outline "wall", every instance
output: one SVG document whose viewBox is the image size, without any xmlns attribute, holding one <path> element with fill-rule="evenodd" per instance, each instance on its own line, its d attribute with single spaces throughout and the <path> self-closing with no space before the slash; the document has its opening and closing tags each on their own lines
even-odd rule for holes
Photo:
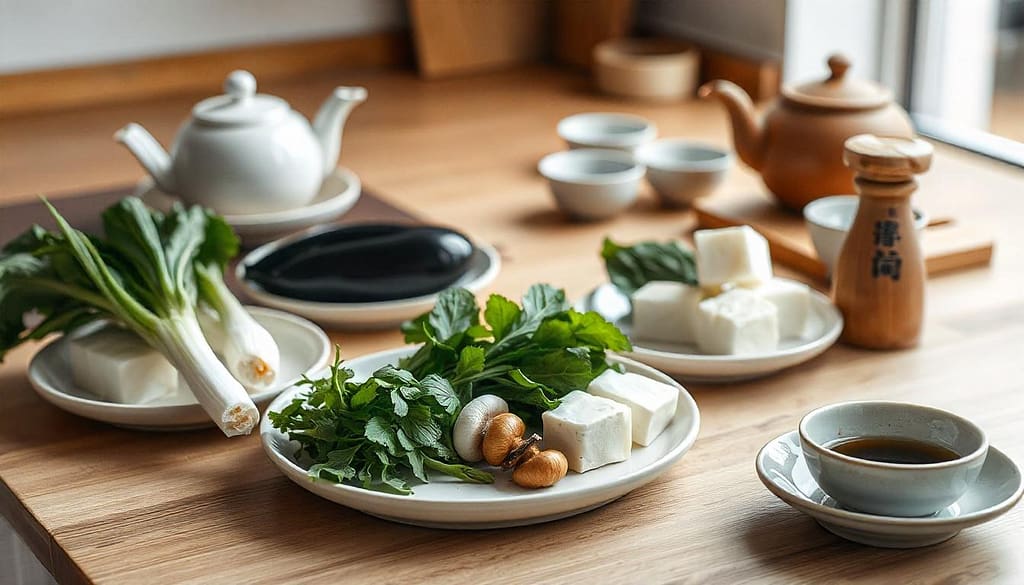
<svg viewBox="0 0 1024 585">
<path fill-rule="evenodd" d="M 738 54 L 767 59 L 782 59 L 785 39 L 786 0 L 642 0 L 637 3 L 637 26 L 643 30 L 663 35 L 681 37 L 711 47 Z"/>
<path fill-rule="evenodd" d="M 280 41 L 351 36 L 406 26 L 407 18 L 403 0 L 0 0 L 0 74 L 22 71 L 109 62 L 153 56 L 197 52 L 210 49 Z"/>
</svg>

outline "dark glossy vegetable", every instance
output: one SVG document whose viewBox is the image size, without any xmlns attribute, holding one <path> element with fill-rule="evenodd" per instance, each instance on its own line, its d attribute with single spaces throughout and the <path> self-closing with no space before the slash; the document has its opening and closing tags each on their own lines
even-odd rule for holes
<svg viewBox="0 0 1024 585">
<path fill-rule="evenodd" d="M 394 300 L 436 293 L 456 283 L 467 272 L 474 250 L 472 243 L 462 234 L 446 228 L 426 226 L 380 225 L 373 224 L 338 227 L 288 244 L 274 251 L 246 268 L 246 277 L 271 293 L 297 299 L 325 302 L 368 302 Z"/>
</svg>

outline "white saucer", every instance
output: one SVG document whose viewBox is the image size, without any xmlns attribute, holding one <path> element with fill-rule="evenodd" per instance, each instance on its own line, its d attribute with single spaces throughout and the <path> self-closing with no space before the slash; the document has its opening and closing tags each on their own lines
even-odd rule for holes
<svg viewBox="0 0 1024 585">
<path fill-rule="evenodd" d="M 769 375 L 781 370 L 807 361 L 819 355 L 836 342 L 842 330 L 843 320 L 838 310 L 825 295 L 811 290 L 811 309 L 807 325 L 801 337 L 782 339 L 776 351 L 760 355 L 710 355 L 701 353 L 695 345 L 634 341 L 634 350 L 625 355 L 688 381 L 711 383 L 721 383 L 752 379 Z M 595 289 L 578 303 L 579 309 L 596 311 L 619 327 L 627 336 L 631 336 L 631 305 L 628 297 L 611 284 L 606 283 Z"/>
<path fill-rule="evenodd" d="M 630 459 L 580 474 L 572 472 L 553 487 L 539 490 L 527 490 L 513 484 L 508 473 L 495 470 L 494 484 L 468 484 L 434 474 L 430 483 L 413 485 L 413 494 L 404 496 L 372 491 L 349 485 L 309 479 L 306 467 L 294 460 L 297 445 L 272 426 L 268 418 L 264 418 L 259 428 L 264 451 L 282 473 L 302 488 L 328 500 L 392 521 L 428 527 L 456 529 L 485 529 L 534 524 L 560 519 L 600 507 L 657 478 L 686 453 L 695 441 L 699 430 L 700 416 L 696 403 L 686 390 L 664 374 L 634 361 L 612 357 L 629 371 L 672 385 L 680 391 L 676 415 L 665 431 L 647 448 L 634 445 Z M 354 371 L 356 380 L 363 380 L 383 365 L 397 363 L 400 358 L 412 354 L 418 346 L 407 346 L 346 361 L 345 366 Z M 283 393 L 268 406 L 268 411 L 278 411 L 307 389 L 293 388 Z"/>
<path fill-rule="evenodd" d="M 437 293 L 412 298 L 388 301 L 343 303 L 318 302 L 291 298 L 269 293 L 257 284 L 246 279 L 246 267 L 255 263 L 273 251 L 296 240 L 334 227 L 315 228 L 266 244 L 250 252 L 236 265 L 235 276 L 246 294 L 258 303 L 306 317 L 328 328 L 346 330 L 374 330 L 391 328 L 431 310 L 437 299 Z M 477 292 L 493 282 L 501 267 L 500 255 L 492 246 L 477 243 L 466 273 L 451 286 L 466 288 L 473 292 Z"/>
<path fill-rule="evenodd" d="M 300 230 L 332 221 L 352 208 L 361 196 L 361 184 L 359 178 L 349 169 L 340 167 L 325 178 L 320 191 L 312 202 L 306 206 L 282 211 L 237 215 L 223 215 L 226 222 L 231 225 L 246 247 L 254 247 Z M 134 194 L 156 210 L 167 211 L 177 198 L 158 189 L 150 177 L 140 180 Z"/>
<path fill-rule="evenodd" d="M 57 407 L 80 416 L 119 426 L 143 430 L 175 431 L 211 427 L 213 423 L 197 402 L 143 405 L 108 402 L 74 385 L 68 353 L 69 336 L 65 335 L 41 350 L 31 360 L 28 370 L 30 383 L 40 396 Z M 270 390 L 250 394 L 254 401 L 261 406 L 306 375 L 319 371 L 327 365 L 332 353 L 330 340 L 320 328 L 306 320 L 280 311 L 257 307 L 247 307 L 255 319 L 269 331 L 279 346 L 281 360 L 278 384 Z M 97 324 L 72 333 L 70 337 L 81 336 L 102 325 Z"/>
<path fill-rule="evenodd" d="M 756 467 L 759 478 L 770 491 L 789 505 L 813 518 L 825 529 L 843 538 L 866 545 L 888 548 L 914 548 L 937 544 L 955 536 L 960 530 L 986 522 L 1003 514 L 1017 503 L 1022 494 L 1021 472 L 1012 461 L 996 448 L 991 447 L 979 477 L 960 500 L 932 516 L 917 518 L 880 516 L 846 510 L 821 490 L 811 477 L 803 460 L 797 430 L 776 438 L 763 447 L 757 456 Z"/>
</svg>

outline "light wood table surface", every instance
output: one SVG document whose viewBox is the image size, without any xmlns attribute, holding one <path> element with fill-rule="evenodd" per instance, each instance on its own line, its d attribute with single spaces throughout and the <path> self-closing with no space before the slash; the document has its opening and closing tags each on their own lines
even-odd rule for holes
<svg viewBox="0 0 1024 585">
<path fill-rule="evenodd" d="M 995 446 L 1024 463 L 1024 178 L 1021 171 L 940 146 L 932 171 L 923 178 L 916 204 L 989 226 L 998 242 L 993 265 L 929 280 L 924 343 L 916 350 L 882 353 L 837 346 L 818 359 L 773 377 L 741 384 L 688 386 L 702 411 L 703 425 L 695 447 L 662 478 L 599 510 L 546 525 L 480 532 L 439 531 L 391 524 L 321 500 L 289 482 L 266 461 L 257 436 L 228 440 L 215 431 L 168 434 L 130 432 L 76 418 L 45 403 L 31 391 L 24 370 L 36 347 L 19 348 L 0 368 L 0 508 L 61 583 L 398 583 L 431 582 L 515 583 L 808 582 L 1020 583 L 1024 575 L 1024 511 L 1019 509 L 931 548 L 905 551 L 876 549 L 845 543 L 764 490 L 754 473 L 754 455 L 766 441 L 795 428 L 802 414 L 825 403 L 853 399 L 909 400 L 953 410 L 983 425 Z M 580 111 L 629 111 L 654 119 L 663 136 L 684 135 L 722 145 L 730 144 L 724 112 L 714 103 L 641 105 L 595 96 L 582 77 L 536 67 L 456 80 L 424 82 L 405 72 L 353 73 L 260 89 L 281 95 L 308 115 L 335 84 L 365 84 L 371 98 L 354 112 L 346 129 L 342 158 L 376 193 L 429 221 L 450 224 L 501 248 L 506 265 L 491 290 L 517 296 L 535 281 L 550 281 L 578 297 L 605 279 L 597 251 L 604 234 L 622 239 L 686 237 L 695 224 L 690 212 L 659 210 L 648 192 L 634 210 L 606 224 L 570 224 L 555 213 L 543 180 L 534 171 L 539 157 L 562 146 L 554 131 L 558 118 Z M 142 172 L 110 135 L 123 123 L 138 120 L 166 144 L 197 95 L 118 107 L 0 120 L 0 204 L 134 182 Z M 398 333 L 332 334 L 350 357 L 398 345 Z M 756 174 L 735 167 L 720 192 L 760 191 Z"/>
</svg>

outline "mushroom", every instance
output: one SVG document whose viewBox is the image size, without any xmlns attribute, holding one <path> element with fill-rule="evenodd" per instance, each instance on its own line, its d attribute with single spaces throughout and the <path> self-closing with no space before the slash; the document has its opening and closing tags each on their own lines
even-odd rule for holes
<svg viewBox="0 0 1024 585">
<path fill-rule="evenodd" d="M 453 431 L 453 445 L 461 458 L 472 463 L 483 459 L 489 464 L 513 471 L 512 478 L 517 485 L 528 488 L 539 488 L 552 486 L 566 475 L 568 468 L 567 458 L 560 451 L 552 450 L 541 451 L 538 445 L 542 438 L 535 433 L 525 438 L 526 425 L 519 416 L 508 412 L 508 404 L 498 396 L 483 395 L 467 403 L 457 419 Z"/>
<path fill-rule="evenodd" d="M 494 418 L 508 411 L 508 404 L 501 398 L 494 395 L 482 395 L 472 400 L 464 406 L 457 419 L 453 429 L 453 445 L 459 457 L 468 462 L 477 462 L 483 459 L 482 440 L 488 427 Z"/>
</svg>

